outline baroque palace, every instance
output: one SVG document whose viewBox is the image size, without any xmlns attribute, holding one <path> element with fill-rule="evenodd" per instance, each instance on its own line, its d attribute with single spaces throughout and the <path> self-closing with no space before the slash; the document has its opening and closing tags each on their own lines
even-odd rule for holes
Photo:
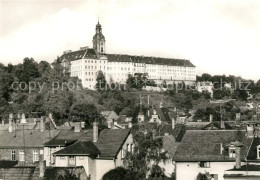
<svg viewBox="0 0 260 180">
<path fill-rule="evenodd" d="M 78 77 L 82 82 L 83 87 L 90 89 L 95 89 L 96 79 L 98 71 L 102 71 L 104 74 L 108 83 L 115 82 L 119 83 L 124 84 L 129 74 L 135 75 L 137 73 L 146 73 L 149 80 L 154 80 L 156 84 L 161 84 L 164 80 L 167 83 L 180 82 L 184 82 L 187 84 L 193 84 L 196 80 L 196 67 L 188 60 L 156 57 L 140 56 L 129 55 L 121 54 L 110 54 L 106 53 L 106 48 L 105 44 L 106 42 L 105 37 L 102 33 L 102 28 L 100 23 L 98 22 L 96 26 L 96 33 L 93 37 L 93 48 L 86 47 L 82 47 L 76 51 L 66 50 L 60 58 L 64 64 L 68 68 L 70 72 L 72 77 Z"/>
</svg>

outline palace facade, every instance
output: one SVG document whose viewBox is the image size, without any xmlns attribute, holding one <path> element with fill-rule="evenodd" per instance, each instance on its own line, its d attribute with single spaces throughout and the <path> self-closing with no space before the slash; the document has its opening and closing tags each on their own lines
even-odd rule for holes
<svg viewBox="0 0 260 180">
<path fill-rule="evenodd" d="M 95 89 L 96 79 L 98 71 L 102 71 L 104 74 L 108 83 L 115 82 L 125 84 L 127 78 L 129 74 L 134 75 L 137 73 L 146 73 L 149 80 L 153 80 L 158 84 L 164 81 L 168 83 L 179 82 L 184 82 L 188 84 L 193 84 L 196 80 L 196 67 L 188 60 L 156 57 L 140 56 L 120 54 L 110 54 L 106 53 L 105 42 L 105 37 L 102 33 L 102 28 L 99 22 L 96 26 L 96 33 L 93 37 L 93 48 L 86 47 L 82 47 L 76 51 L 64 51 L 63 55 L 60 57 L 63 63 L 68 65 L 69 70 L 72 77 L 78 77 L 82 82 L 83 87 L 90 89 Z"/>
</svg>

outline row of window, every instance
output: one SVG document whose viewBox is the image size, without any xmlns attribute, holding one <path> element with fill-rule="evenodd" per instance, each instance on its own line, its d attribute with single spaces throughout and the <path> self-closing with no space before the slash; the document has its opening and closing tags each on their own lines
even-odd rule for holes
<svg viewBox="0 0 260 180">
<path fill-rule="evenodd" d="M 25 161 L 25 154 L 23 150 L 20 150 L 19 152 L 19 156 L 17 159 L 16 155 L 16 151 L 14 150 L 12 150 L 11 153 L 11 160 L 14 161 L 18 160 L 21 161 Z M 39 151 L 35 150 L 34 152 L 33 150 L 33 162 L 35 162 L 39 161 Z"/>
<path fill-rule="evenodd" d="M 127 144 L 126 147 L 126 149 L 122 149 L 121 152 L 121 158 L 125 158 L 126 152 L 133 153 L 134 151 L 134 144 Z"/>
</svg>

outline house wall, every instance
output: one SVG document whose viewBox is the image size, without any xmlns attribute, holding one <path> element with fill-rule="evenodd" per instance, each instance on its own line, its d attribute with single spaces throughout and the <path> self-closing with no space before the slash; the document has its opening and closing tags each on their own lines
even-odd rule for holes
<svg viewBox="0 0 260 180">
<path fill-rule="evenodd" d="M 50 162 L 53 161 L 53 163 L 55 159 L 54 158 L 52 154 L 53 153 L 60 150 L 64 148 L 65 147 L 51 147 L 53 148 L 48 147 L 44 147 L 44 161 L 46 161 L 46 166 L 52 166 L 55 164 Z"/>
<path fill-rule="evenodd" d="M 216 180 L 224 180 L 224 174 L 225 170 L 231 169 L 235 166 L 235 162 L 210 162 L 210 167 L 208 168 L 203 168 L 199 167 L 198 162 L 176 162 L 176 180 L 195 180 L 198 174 L 201 173 L 209 172 L 211 174 L 218 174 L 218 179 Z M 244 165 L 243 162 L 242 165 Z"/>
<path fill-rule="evenodd" d="M 36 165 L 37 163 L 38 162 L 33 162 L 33 151 L 38 151 L 40 154 L 40 150 L 43 150 L 43 148 L 26 148 L 25 151 L 25 161 L 19 161 L 19 151 L 24 151 L 24 148 L 12 148 L 8 149 L 8 148 L 6 149 L 0 149 L 0 160 L 12 160 L 11 155 L 11 151 L 15 151 L 16 160 L 18 161 L 18 165 Z"/>
<path fill-rule="evenodd" d="M 123 164 L 122 151 L 126 151 L 123 153 L 126 154 L 127 150 L 127 144 L 132 145 L 130 144 L 134 144 L 133 137 L 133 136 L 134 135 L 130 134 L 123 145 L 122 148 L 119 152 L 116 159 L 116 167 L 121 166 L 123 166 Z"/>
<path fill-rule="evenodd" d="M 173 174 L 175 170 L 175 163 L 170 159 L 165 162 L 161 161 L 161 163 L 160 161 L 158 165 L 162 168 L 164 169 L 164 173 L 167 177 L 171 177 L 172 173 Z"/>
<path fill-rule="evenodd" d="M 110 170 L 115 168 L 116 166 L 114 160 L 107 160 L 97 159 L 95 160 L 96 168 L 96 179 L 93 178 L 93 180 L 101 180 L 104 174 Z"/>
<path fill-rule="evenodd" d="M 94 180 L 96 179 L 96 168 L 97 170 L 96 165 L 96 160 L 91 158 L 89 158 L 88 161 L 88 170 L 91 177 L 91 180 L 93 179 Z"/>
</svg>

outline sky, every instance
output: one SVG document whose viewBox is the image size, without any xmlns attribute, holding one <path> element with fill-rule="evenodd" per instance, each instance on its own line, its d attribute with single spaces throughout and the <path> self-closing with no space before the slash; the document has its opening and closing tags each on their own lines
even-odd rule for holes
<svg viewBox="0 0 260 180">
<path fill-rule="evenodd" d="M 43 60 L 51 62 L 66 50 L 76 50 L 84 46 L 92 47 L 92 39 L 95 32 L 95 26 L 99 18 L 106 41 L 106 53 L 112 53 L 151 56 L 188 59 L 196 66 L 198 75 L 202 73 L 234 75 L 249 79 L 256 80 L 260 79 L 260 30 L 260 0 L 254 0 L 133 0 L 12 0 L 0 0 L 0 63 L 6 64 L 10 63 L 14 64 L 21 63 L 25 57 L 31 57 L 39 62 Z"/>
</svg>

